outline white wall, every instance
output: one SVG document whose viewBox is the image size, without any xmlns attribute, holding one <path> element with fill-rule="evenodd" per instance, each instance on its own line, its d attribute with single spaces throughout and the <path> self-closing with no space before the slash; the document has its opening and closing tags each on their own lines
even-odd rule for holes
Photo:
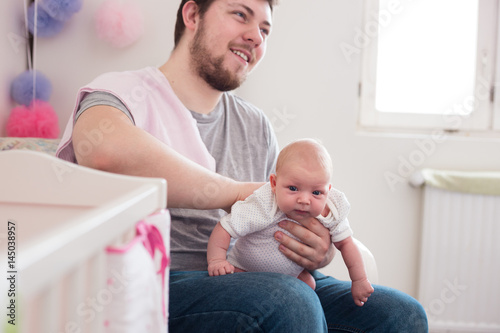
<svg viewBox="0 0 500 333">
<path fill-rule="evenodd" d="M 15 0 L 5 0 L 0 2 L 0 13 L 2 13 L 0 21 L 0 48 L 2 56 L 0 63 L 0 136 L 6 135 L 5 127 L 11 110 L 15 105 L 10 96 L 10 86 L 13 79 L 26 69 L 26 42 L 24 24 L 24 10 L 23 1 Z M 9 13 L 5 16 L 3 13 Z"/>
<path fill-rule="evenodd" d="M 281 146 L 298 137 L 317 137 L 323 141 L 333 156 L 335 165 L 335 186 L 346 193 L 352 205 L 350 217 L 356 236 L 373 251 L 379 267 L 379 282 L 402 290 L 415 296 L 417 289 L 421 192 L 408 186 L 405 180 L 398 182 L 391 187 L 383 176 L 388 172 L 405 177 L 401 161 L 425 155 L 420 167 L 430 167 L 469 170 L 500 170 L 499 141 L 466 138 L 456 139 L 449 138 L 444 142 L 420 148 L 422 140 L 430 140 L 424 136 L 373 135 L 359 132 L 356 125 L 359 101 L 357 95 L 360 67 L 359 58 L 355 57 L 351 63 L 347 63 L 338 46 L 342 42 L 352 43 L 356 28 L 361 27 L 362 0 L 339 1 L 323 0 L 286 0 L 275 11 L 274 29 L 269 41 L 268 53 L 263 62 L 238 93 L 252 101 L 266 112 L 275 126 Z M 59 116 L 62 130 L 72 110 L 77 89 L 100 73 L 112 70 L 131 69 L 160 64 L 166 60 L 173 45 L 173 29 L 178 0 L 155 0 L 137 1 L 146 14 L 146 34 L 137 44 L 126 49 L 114 49 L 96 38 L 93 28 L 93 14 L 101 0 L 85 0 L 83 10 L 75 15 L 60 35 L 48 40 L 39 40 L 37 50 L 37 67 L 52 80 L 54 90 L 51 102 Z M 2 69 L 2 82 L 18 71 Z M 0 109 L 0 122 L 5 112 Z M 11 4 L 17 0 L 6 0 Z M 3 108 L 6 101 L 0 101 Z"/>
</svg>

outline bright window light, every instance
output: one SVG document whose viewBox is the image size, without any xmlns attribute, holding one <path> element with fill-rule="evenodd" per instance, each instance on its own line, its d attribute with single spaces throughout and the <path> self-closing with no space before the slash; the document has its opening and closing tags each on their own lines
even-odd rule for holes
<svg viewBox="0 0 500 333">
<path fill-rule="evenodd" d="M 473 97 L 475 84 L 478 22 L 478 0 L 422 0 L 416 1 L 402 0 L 401 4 L 407 9 L 394 17 L 390 25 L 379 27 L 378 44 L 375 106 L 378 111 L 385 112 L 428 114 L 450 114 L 450 106 L 463 103 L 465 99 Z M 391 0 L 380 0 L 380 8 L 386 8 Z"/>
</svg>

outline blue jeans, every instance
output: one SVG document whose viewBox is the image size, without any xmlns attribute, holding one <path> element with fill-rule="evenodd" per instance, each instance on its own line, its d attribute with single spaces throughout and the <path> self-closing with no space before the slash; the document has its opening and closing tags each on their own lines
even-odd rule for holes
<svg viewBox="0 0 500 333">
<path fill-rule="evenodd" d="M 169 333 L 207 332 L 211 333 L 232 332 L 284 332 L 289 333 L 354 332 L 413 333 L 428 332 L 426 315 L 421 305 L 413 298 L 399 291 L 381 286 L 374 286 L 375 291 L 363 307 L 359 307 L 354 304 L 350 291 L 350 282 L 340 281 L 317 272 L 313 272 L 317 285 L 314 291 L 303 282 L 290 276 L 273 273 L 240 273 L 210 278 L 205 270 L 192 272 L 172 272 L 170 276 Z"/>
</svg>

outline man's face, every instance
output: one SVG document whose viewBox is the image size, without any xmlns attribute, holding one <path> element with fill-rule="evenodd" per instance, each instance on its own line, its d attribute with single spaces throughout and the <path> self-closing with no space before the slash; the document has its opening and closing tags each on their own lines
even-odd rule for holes
<svg viewBox="0 0 500 333">
<path fill-rule="evenodd" d="M 219 91 L 229 91 L 238 88 L 244 81 L 246 77 L 259 62 L 265 54 L 267 38 L 271 31 L 271 10 L 267 1 L 263 0 L 216 0 L 200 20 L 200 24 L 190 45 L 191 57 L 191 64 L 197 72 L 210 86 Z"/>
</svg>

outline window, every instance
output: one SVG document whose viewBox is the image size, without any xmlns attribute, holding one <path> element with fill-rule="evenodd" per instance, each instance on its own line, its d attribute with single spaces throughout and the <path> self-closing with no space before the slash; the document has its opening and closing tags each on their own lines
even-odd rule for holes
<svg viewBox="0 0 500 333">
<path fill-rule="evenodd" d="M 495 81 L 500 79 L 500 29 L 499 25 L 500 9 L 499 0 L 365 0 L 364 20 L 362 29 L 357 29 L 355 40 L 362 54 L 362 70 L 360 88 L 360 109 L 359 126 L 364 129 L 439 130 L 454 132 L 500 133 L 500 112 L 499 89 L 495 89 L 500 83 Z"/>
</svg>

